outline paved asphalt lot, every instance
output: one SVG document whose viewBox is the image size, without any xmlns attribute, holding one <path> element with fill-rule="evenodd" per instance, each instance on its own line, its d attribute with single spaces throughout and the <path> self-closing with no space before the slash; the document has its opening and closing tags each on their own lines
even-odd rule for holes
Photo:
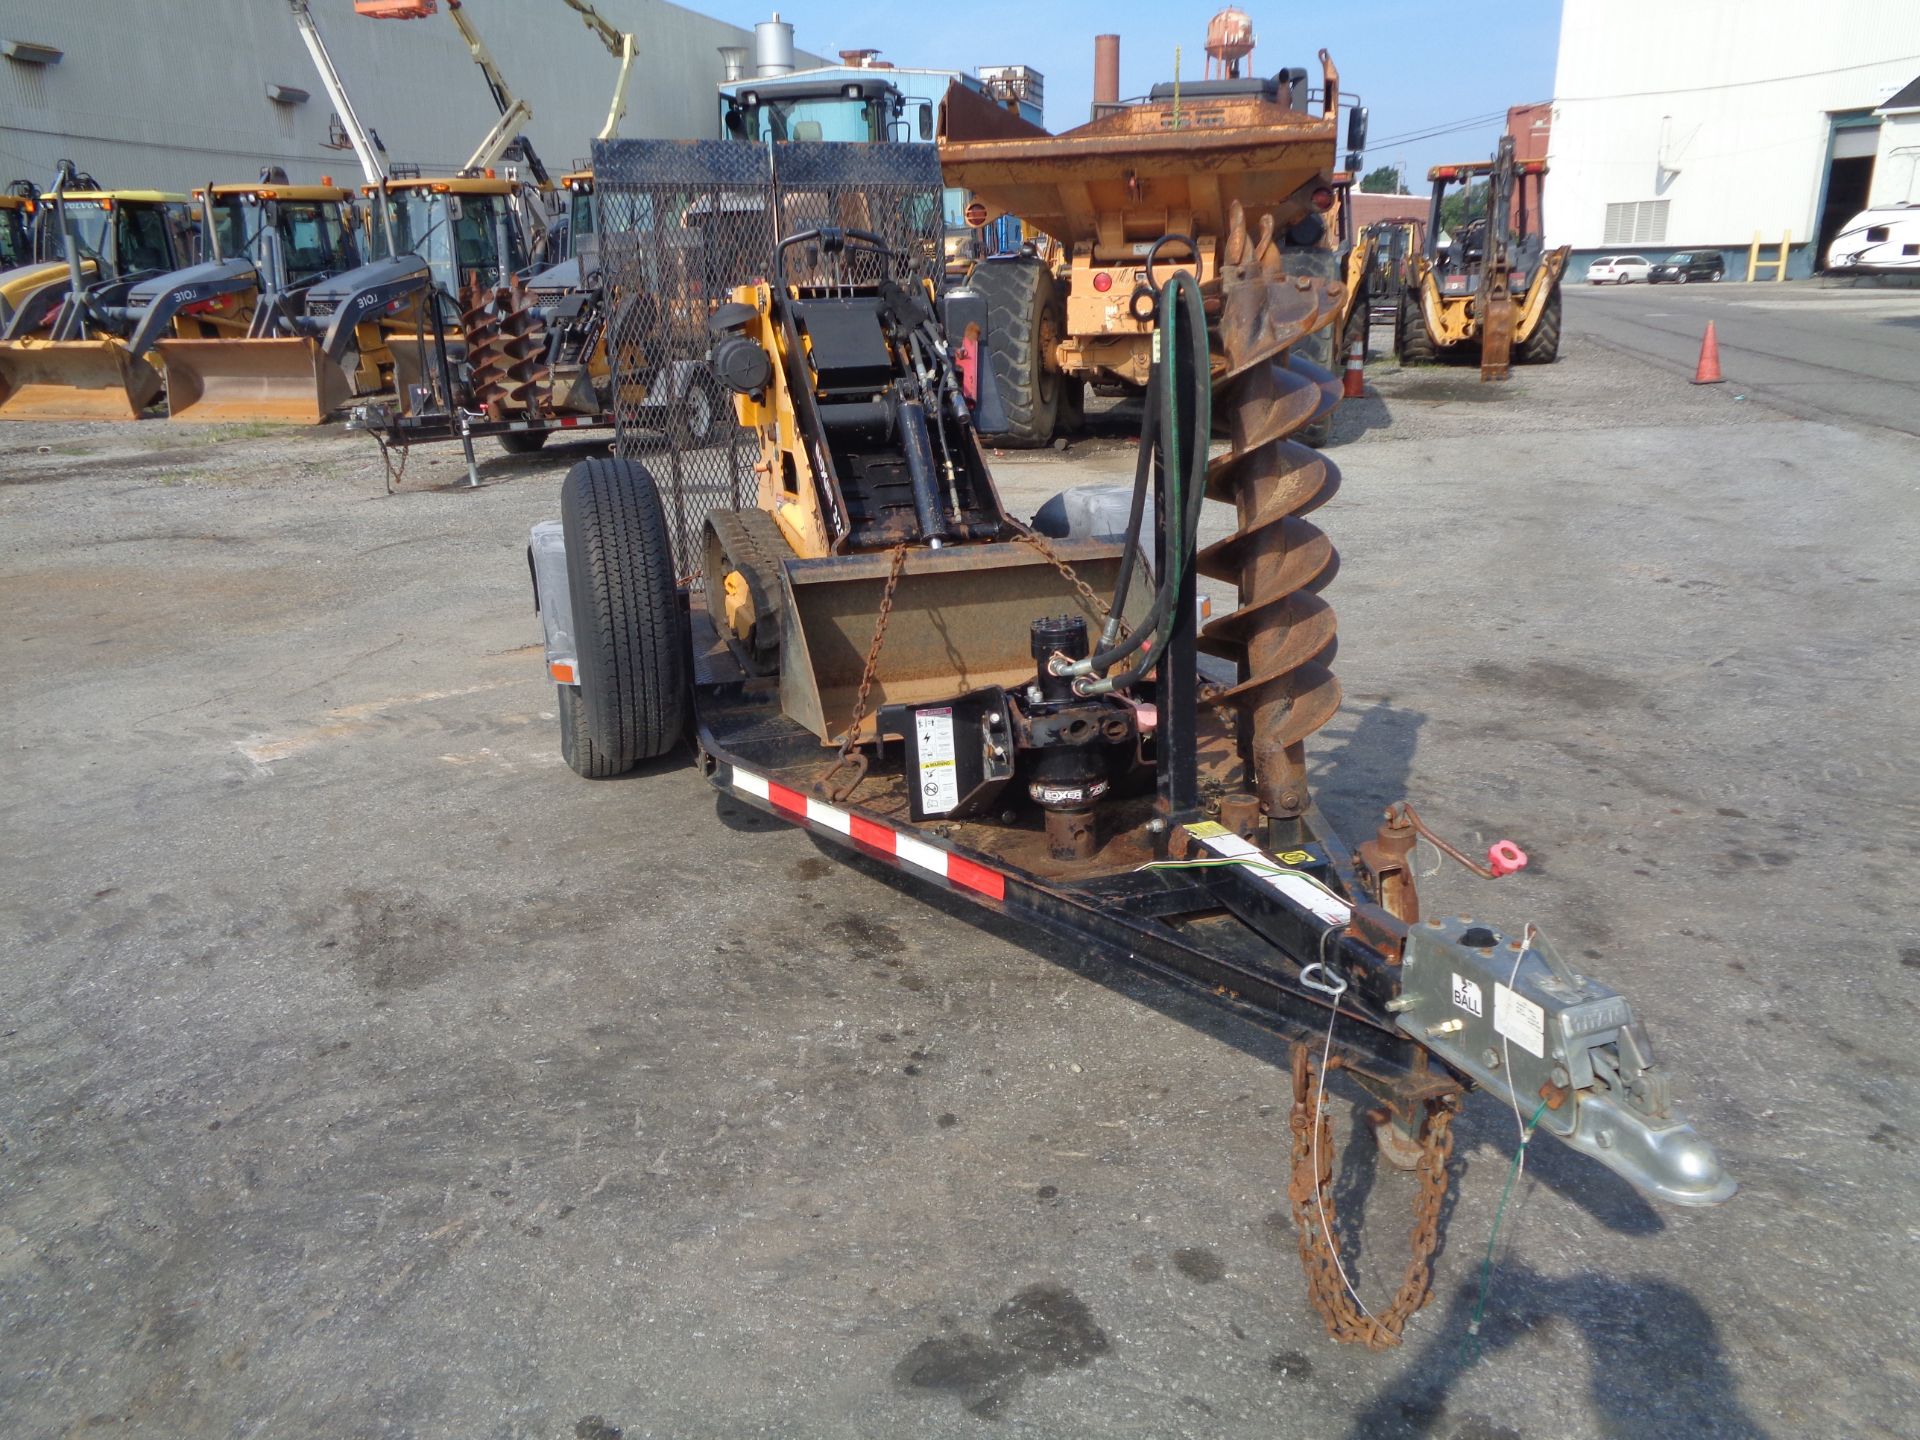
<svg viewBox="0 0 1920 1440">
<path fill-rule="evenodd" d="M 1286 1086 L 1273 1046 L 1090 956 L 1067 955 L 720 800 L 681 760 L 595 786 L 560 765 L 521 555 L 528 523 L 552 513 L 564 456 L 489 460 L 480 492 L 458 491 L 454 457 L 420 455 L 393 498 L 365 438 L 134 426 L 0 428 L 5 783 L 0 792 L 0 1430 L 14 1437 L 1429 1436 L 1458 1440 L 1602 1436 L 1912 1436 L 1919 1373 L 1916 1028 L 1915 497 L 1920 356 L 1920 295 L 1750 314 L 1852 354 L 1851 335 L 1904 344 L 1908 367 L 1867 422 L 1798 419 L 1746 382 L 1748 290 L 1570 294 L 1565 358 L 1494 389 L 1464 370 L 1372 368 L 1376 396 L 1343 410 L 1336 452 L 1347 482 L 1321 519 L 1339 545 L 1344 713 L 1313 749 L 1323 803 L 1356 836 L 1397 796 L 1464 840 L 1516 837 L 1536 864 L 1492 892 L 1455 870 L 1427 882 L 1429 905 L 1536 923 L 1636 1000 L 1689 1108 L 1745 1186 L 1719 1211 L 1655 1210 L 1590 1163 L 1543 1143 L 1510 1210 L 1478 1356 L 1463 1349 L 1464 1325 L 1515 1136 L 1511 1114 L 1476 1099 L 1458 1128 L 1460 1173 L 1433 1303 L 1391 1354 L 1332 1347 L 1307 1307 L 1283 1198 Z M 1411 1186 L 1374 1160 L 1343 1098 L 1343 1216 L 1367 1205 L 1358 1270 L 1370 1299 L 1397 1277 Z M 1022 509 L 1063 485 L 1127 473 L 1124 416 L 1096 439 L 996 469 Z M 1731 385 L 1693 389 L 1673 369 L 1704 313 L 1718 316 Z"/>
</svg>

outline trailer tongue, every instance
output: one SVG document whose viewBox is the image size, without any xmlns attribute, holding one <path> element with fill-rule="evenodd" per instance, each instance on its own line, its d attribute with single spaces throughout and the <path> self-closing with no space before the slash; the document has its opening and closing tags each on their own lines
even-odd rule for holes
<svg viewBox="0 0 1920 1440">
<path fill-rule="evenodd" d="M 711 373 L 734 392 L 740 426 L 715 444 L 574 467 L 562 489 L 562 520 L 535 527 L 530 554 L 567 761 L 584 776 L 612 776 L 673 749 L 690 724 L 704 773 L 735 798 L 1056 938 L 1074 954 L 1096 947 L 1280 1035 L 1294 1046 L 1291 1197 L 1312 1302 L 1338 1340 L 1392 1346 L 1429 1294 L 1457 1106 L 1473 1087 L 1665 1202 L 1707 1206 L 1735 1191 L 1711 1149 L 1679 1112 L 1628 1000 L 1573 966 L 1538 931 L 1423 915 L 1409 861 L 1423 822 L 1402 805 L 1356 848 L 1327 823 L 1308 790 L 1304 746 L 1339 706 L 1326 586 L 1337 564 L 1329 537 L 1304 517 L 1335 493 L 1338 470 L 1291 437 L 1336 403 L 1336 380 L 1297 351 L 1342 313 L 1340 283 L 1289 272 L 1273 236 L 1297 215 L 1227 207 L 1216 278 L 1147 272 L 1156 342 L 1128 540 L 1041 540 L 1003 509 L 971 421 L 998 405 L 988 370 L 955 359 L 984 340 L 986 307 L 965 289 L 934 302 L 939 174 L 913 147 L 619 143 L 596 146 L 595 173 L 613 217 L 605 250 L 616 287 L 666 273 L 689 207 L 757 196 L 764 221 L 701 266 L 733 286 L 660 297 L 706 313 Z M 1326 1070 L 1341 1067 L 1380 1102 L 1381 1153 L 1419 1174 L 1411 1262 L 1391 1303 L 1369 1310 L 1356 1299 L 1335 1241 Z M 1196 576 L 1235 581 L 1240 608 L 1197 630 Z M 1209 497 L 1235 506 L 1234 533 L 1202 550 L 1197 525 Z M 1472 866 L 1489 879 L 1526 863 L 1505 841 Z"/>
</svg>

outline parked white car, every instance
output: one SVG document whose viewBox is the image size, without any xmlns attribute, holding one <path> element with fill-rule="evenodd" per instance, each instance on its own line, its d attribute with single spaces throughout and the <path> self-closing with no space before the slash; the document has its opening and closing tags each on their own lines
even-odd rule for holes
<svg viewBox="0 0 1920 1440">
<path fill-rule="evenodd" d="M 1647 282 L 1652 268 L 1649 259 L 1636 254 L 1624 254 L 1599 257 L 1590 263 L 1585 275 L 1591 284 Z"/>
</svg>

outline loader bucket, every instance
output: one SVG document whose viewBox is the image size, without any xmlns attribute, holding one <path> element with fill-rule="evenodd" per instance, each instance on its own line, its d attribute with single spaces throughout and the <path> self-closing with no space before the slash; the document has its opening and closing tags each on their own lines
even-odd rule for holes
<svg viewBox="0 0 1920 1440">
<path fill-rule="evenodd" d="M 0 343 L 0 420 L 77 421 L 138 420 L 160 394 L 161 374 L 144 358 L 134 357 L 123 342 L 113 337 L 79 341 L 18 340 Z"/>
<path fill-rule="evenodd" d="M 167 339 L 156 344 L 165 372 L 169 419 L 192 422 L 260 421 L 293 424 L 319 424 L 347 404 L 353 393 L 350 379 L 341 367 L 326 356 L 317 341 L 304 337 L 259 339 Z"/>
<path fill-rule="evenodd" d="M 884 704 L 937 702 L 986 685 L 1024 686 L 1036 676 L 1030 638 L 1033 620 L 1063 613 L 1084 615 L 1094 635 L 1101 624 L 1053 564 L 1023 542 L 911 550 L 900 575 L 862 727 L 862 737 L 872 738 L 876 711 Z M 786 716 L 834 744 L 851 719 L 883 592 L 891 569 L 890 551 L 818 560 L 790 560 L 781 639 L 781 703 Z M 1103 599 L 1111 593 L 1123 547 L 1103 542 L 1054 541 L 1052 547 Z M 1130 613 L 1141 611 L 1152 583 L 1136 578 Z"/>
</svg>

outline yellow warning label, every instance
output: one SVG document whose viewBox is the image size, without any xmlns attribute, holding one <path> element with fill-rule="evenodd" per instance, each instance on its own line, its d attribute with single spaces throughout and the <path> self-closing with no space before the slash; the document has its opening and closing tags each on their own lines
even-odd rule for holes
<svg viewBox="0 0 1920 1440">
<path fill-rule="evenodd" d="M 1276 858 L 1284 864 L 1296 866 L 1310 862 L 1313 858 L 1309 852 L 1297 850 L 1280 853 Z"/>
<path fill-rule="evenodd" d="M 1216 822 L 1206 821 L 1185 826 L 1187 834 L 1196 839 L 1207 839 L 1223 837 L 1232 833 Z"/>
</svg>

